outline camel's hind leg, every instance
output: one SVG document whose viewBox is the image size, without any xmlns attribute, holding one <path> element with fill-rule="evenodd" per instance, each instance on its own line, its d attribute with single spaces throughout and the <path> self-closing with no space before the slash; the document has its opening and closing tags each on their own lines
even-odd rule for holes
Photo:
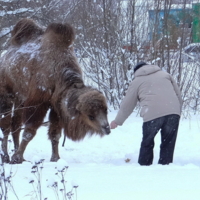
<svg viewBox="0 0 200 200">
<path fill-rule="evenodd" d="M 33 138 L 35 135 L 37 130 L 40 126 L 42 123 L 48 109 L 49 104 L 44 103 L 40 105 L 38 104 L 40 106 L 30 106 L 30 107 L 27 105 L 25 106 L 30 108 L 26 111 L 25 112 L 25 128 L 23 133 L 22 140 L 19 146 L 19 147 L 13 156 L 12 157 L 10 164 L 15 164 L 22 163 L 24 160 L 23 155 L 26 148 L 28 144 Z"/>
<path fill-rule="evenodd" d="M 12 102 L 7 99 L 5 99 L 2 95 L 0 98 L 0 127 L 2 131 L 4 136 L 3 137 L 1 147 L 2 145 L 2 152 L 1 156 L 2 158 L 2 162 L 8 163 L 9 161 L 8 148 L 7 150 L 8 141 L 8 137 L 10 132 L 11 124 L 11 118 Z"/>
<path fill-rule="evenodd" d="M 11 132 L 14 144 L 14 151 L 16 152 L 19 146 L 19 138 L 21 130 L 22 122 L 23 107 L 19 105 L 20 106 L 16 105 L 14 111 L 12 119 L 11 130 Z"/>
<path fill-rule="evenodd" d="M 52 109 L 50 112 L 49 117 L 49 130 L 48 132 L 49 138 L 51 141 L 52 149 L 52 153 L 51 160 L 49 161 L 55 162 L 60 158 L 59 153 L 58 147 L 59 143 L 59 140 L 61 136 L 61 126 L 59 118 L 56 112 Z"/>
</svg>

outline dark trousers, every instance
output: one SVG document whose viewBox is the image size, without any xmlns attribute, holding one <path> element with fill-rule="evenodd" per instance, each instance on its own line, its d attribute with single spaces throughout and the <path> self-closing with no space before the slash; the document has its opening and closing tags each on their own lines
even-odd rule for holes
<svg viewBox="0 0 200 200">
<path fill-rule="evenodd" d="M 160 129 L 161 131 L 161 138 L 160 153 L 160 157 L 158 163 L 161 164 L 168 164 L 173 162 L 173 157 L 175 145 L 178 129 L 180 116 L 175 114 L 171 114 L 173 115 L 169 115 L 165 116 L 146 122 L 143 123 L 143 136 L 140 150 L 138 163 L 141 165 L 151 165 L 153 161 L 154 138 Z"/>
</svg>

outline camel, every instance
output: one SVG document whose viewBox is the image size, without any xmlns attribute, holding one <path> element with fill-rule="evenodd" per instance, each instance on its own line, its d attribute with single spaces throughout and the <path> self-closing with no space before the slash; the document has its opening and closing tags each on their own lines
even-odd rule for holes
<svg viewBox="0 0 200 200">
<path fill-rule="evenodd" d="M 10 45 L 6 53 L 1 57 L 0 68 L 0 127 L 3 133 L 4 137 L 2 141 L 3 161 L 12 164 L 24 162 L 23 154 L 28 144 L 36 134 L 38 128 L 42 125 L 44 118 L 49 110 L 49 120 L 48 135 L 52 145 L 52 155 L 50 161 L 56 162 L 60 158 L 58 146 L 62 130 L 66 137 L 75 141 L 81 141 L 87 134 L 91 135 L 96 134 L 100 136 L 108 135 L 110 132 L 107 116 L 107 106 L 106 99 L 102 92 L 92 87 L 85 85 L 82 76 L 82 71 L 79 65 L 72 46 L 75 38 L 75 33 L 74 29 L 70 24 L 52 23 L 48 25 L 46 29 L 41 28 L 34 20 L 25 18 L 19 21 L 14 27 L 11 36 Z M 15 152 L 10 161 L 7 149 L 7 140 L 10 133 L 13 137 Z M 19 135 L 23 124 L 24 128 L 21 142 L 19 144 Z"/>
</svg>

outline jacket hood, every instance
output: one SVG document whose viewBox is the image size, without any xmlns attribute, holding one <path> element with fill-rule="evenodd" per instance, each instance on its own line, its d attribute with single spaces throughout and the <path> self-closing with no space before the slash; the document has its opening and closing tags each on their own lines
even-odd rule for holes
<svg viewBox="0 0 200 200">
<path fill-rule="evenodd" d="M 161 68 L 156 65 L 146 65 L 138 69 L 135 73 L 135 77 L 144 76 L 154 73 L 161 70 Z"/>
</svg>

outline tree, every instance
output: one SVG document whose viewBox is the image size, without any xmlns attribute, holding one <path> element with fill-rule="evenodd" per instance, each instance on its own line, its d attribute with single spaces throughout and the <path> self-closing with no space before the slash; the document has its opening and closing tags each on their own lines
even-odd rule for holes
<svg viewBox="0 0 200 200">
<path fill-rule="evenodd" d="M 93 85 L 103 92 L 112 106 L 117 109 L 126 92 L 127 88 L 134 77 L 133 68 L 136 63 L 140 61 L 145 61 L 151 64 L 156 64 L 174 76 L 180 87 L 184 98 L 184 109 L 189 110 L 192 108 L 195 112 L 199 110 L 199 95 L 200 77 L 198 58 L 198 51 L 188 50 L 188 45 L 194 42 L 193 38 L 198 29 L 200 14 L 198 4 L 200 0 L 148 0 L 123 0 L 45 0 L 30 1 L 24 0 L 17 1 L 10 0 L 0 1 L 0 15 L 1 29 L 0 34 L 1 52 L 7 48 L 10 32 L 15 23 L 22 17 L 29 17 L 36 20 L 45 27 L 52 22 L 70 22 L 75 28 L 77 35 L 74 46 L 75 52 L 83 69 L 85 80 L 88 84 Z M 194 18 L 196 19 L 195 24 L 196 28 L 194 29 Z M 194 11 L 194 5 L 196 10 Z"/>
</svg>

